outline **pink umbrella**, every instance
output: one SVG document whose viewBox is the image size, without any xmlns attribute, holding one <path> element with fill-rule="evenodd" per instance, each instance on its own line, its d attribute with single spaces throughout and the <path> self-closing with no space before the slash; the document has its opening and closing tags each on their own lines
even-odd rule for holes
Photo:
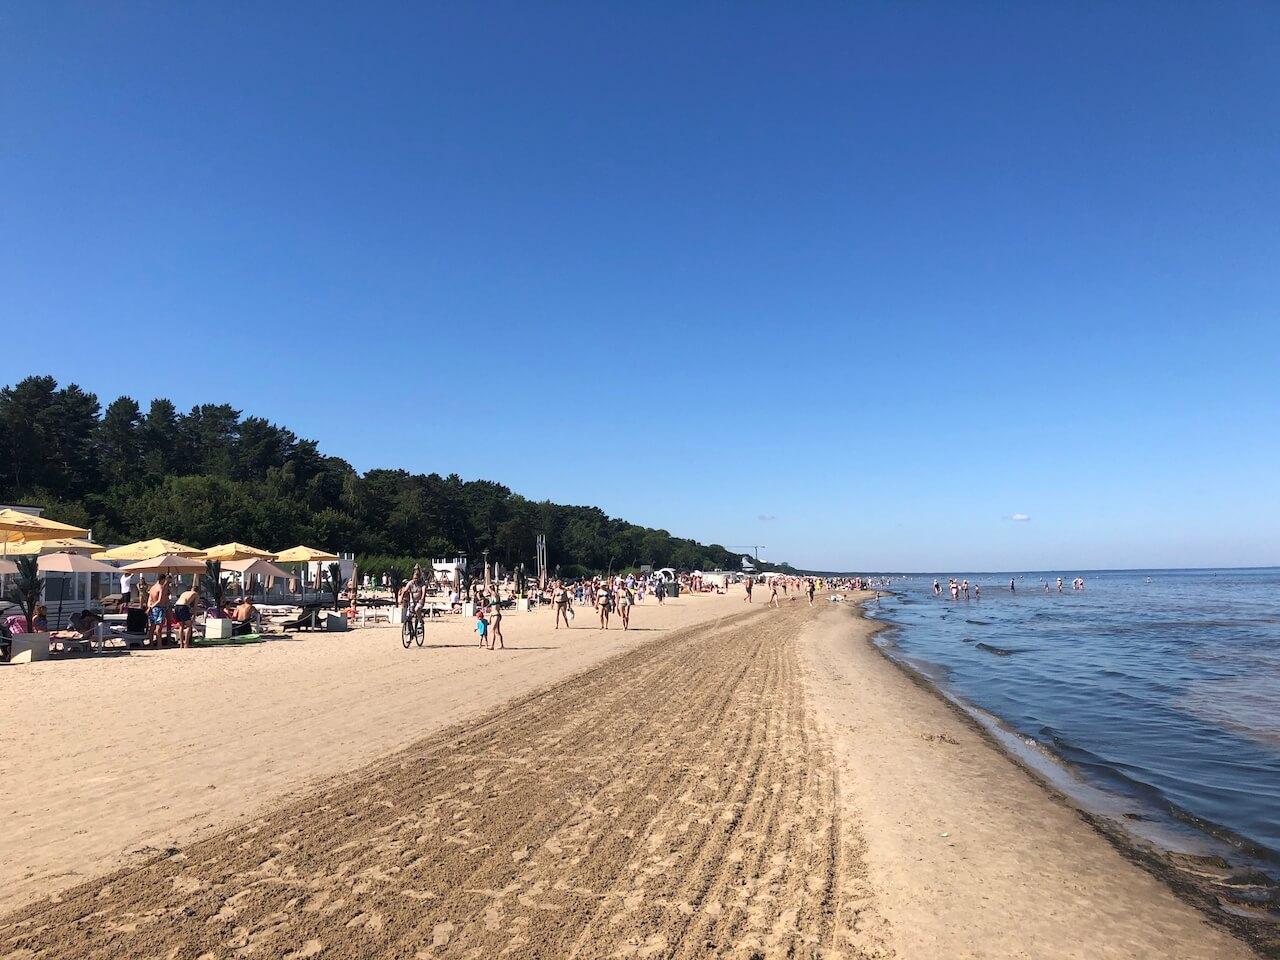
<svg viewBox="0 0 1280 960">
<path fill-rule="evenodd" d="M 100 562 L 78 554 L 64 552 L 44 555 L 39 557 L 37 562 L 39 570 L 46 572 L 115 574 L 118 572 L 116 568 L 106 563 Z"/>
<path fill-rule="evenodd" d="M 92 573 L 113 575 L 117 573 L 116 567 L 75 553 L 54 553 L 39 557 L 37 563 L 38 569 L 44 572 L 77 574 Z M 60 594 L 58 602 L 58 611 L 54 622 L 60 621 L 63 600 Z"/>
</svg>

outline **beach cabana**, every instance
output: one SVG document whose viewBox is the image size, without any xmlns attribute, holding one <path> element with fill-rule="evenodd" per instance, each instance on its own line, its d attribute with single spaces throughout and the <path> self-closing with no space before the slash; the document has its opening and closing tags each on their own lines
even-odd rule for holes
<svg viewBox="0 0 1280 960">
<path fill-rule="evenodd" d="M 93 559 L 104 561 L 141 561 L 164 555 L 173 555 L 190 557 L 201 553 L 200 548 L 192 547 L 162 538 L 154 538 L 103 550 L 93 555 Z"/>
<path fill-rule="evenodd" d="M 199 559 L 206 560 L 214 560 L 222 562 L 255 559 L 262 559 L 270 561 L 276 560 L 276 555 L 272 552 L 235 542 L 213 546 L 198 555 Z"/>
</svg>

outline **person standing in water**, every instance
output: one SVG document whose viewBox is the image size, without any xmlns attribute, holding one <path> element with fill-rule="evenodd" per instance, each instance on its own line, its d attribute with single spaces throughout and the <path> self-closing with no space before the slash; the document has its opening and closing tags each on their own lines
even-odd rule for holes
<svg viewBox="0 0 1280 960">
<path fill-rule="evenodd" d="M 1012 577 L 1009 584 L 1009 588 L 1011 592 L 1016 592 L 1015 580 Z"/>
</svg>

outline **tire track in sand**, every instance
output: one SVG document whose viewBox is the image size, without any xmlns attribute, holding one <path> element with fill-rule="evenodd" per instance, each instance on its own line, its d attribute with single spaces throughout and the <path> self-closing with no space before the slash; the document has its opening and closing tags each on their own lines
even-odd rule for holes
<svg viewBox="0 0 1280 960">
<path fill-rule="evenodd" d="M 867 900 L 858 839 L 837 818 L 835 773 L 830 755 L 808 716 L 794 641 L 809 611 L 799 605 L 778 611 L 758 609 L 652 641 L 585 673 L 495 712 L 479 724 L 448 730 L 279 810 L 132 870 L 122 871 L 0 920 L 0 958 L 214 958 L 654 957 L 856 957 L 880 954 L 853 933 Z"/>
</svg>

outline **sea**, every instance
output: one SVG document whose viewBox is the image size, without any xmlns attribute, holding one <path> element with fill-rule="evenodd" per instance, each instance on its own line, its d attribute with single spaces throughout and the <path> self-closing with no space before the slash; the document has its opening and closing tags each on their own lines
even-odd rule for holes
<svg viewBox="0 0 1280 960">
<path fill-rule="evenodd" d="M 1280 568 L 1173 570 L 1075 571 L 893 575 L 878 604 L 869 604 L 868 615 L 890 625 L 876 639 L 886 653 L 926 676 L 1021 759 L 1091 812 L 1111 819 L 1132 835 L 1171 852 L 1215 856 L 1280 879 Z M 950 600 L 947 577 L 970 580 L 971 599 Z M 943 596 L 932 595 L 934 577 L 942 583 Z M 1071 589 L 1075 577 L 1084 577 L 1084 589 Z"/>
</svg>

